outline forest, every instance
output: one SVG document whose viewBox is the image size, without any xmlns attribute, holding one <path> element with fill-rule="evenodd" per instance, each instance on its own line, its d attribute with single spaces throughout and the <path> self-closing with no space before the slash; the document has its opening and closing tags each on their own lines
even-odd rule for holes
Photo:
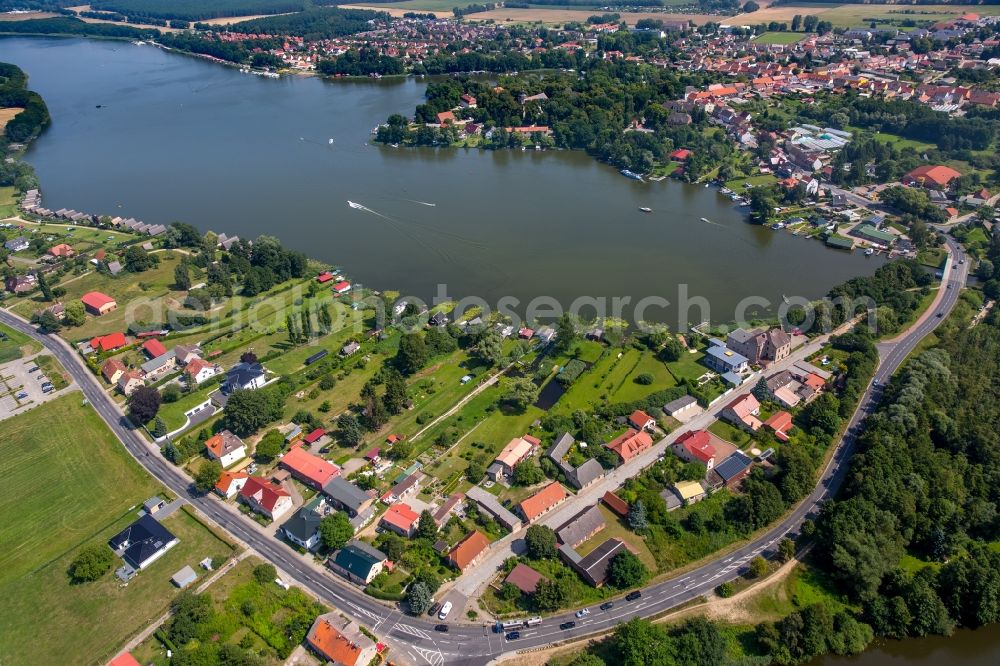
<svg viewBox="0 0 1000 666">
<path fill-rule="evenodd" d="M 91 9 L 116 12 L 127 15 L 132 18 L 145 16 L 162 19 L 176 19 L 192 21 L 234 16 L 245 16 L 263 14 L 273 14 L 300 11 L 312 4 L 306 0 L 212 0 L 208 3 L 204 0 L 94 0 L 90 3 Z M 64 3 L 70 5 L 76 3 Z"/>
<path fill-rule="evenodd" d="M 88 23 L 72 17 L 55 17 L 40 19 L 30 19 L 18 21 L 4 21 L 0 27 L 0 31 L 8 33 L 39 35 L 73 35 L 112 38 L 137 39 L 148 39 L 159 35 L 159 30 L 145 29 L 108 23 Z"/>
<path fill-rule="evenodd" d="M 315 8 L 299 13 L 253 19 L 225 27 L 228 31 L 252 34 L 287 35 L 302 37 L 307 40 L 317 40 L 333 38 L 364 31 L 370 29 L 369 22 L 376 19 L 388 21 L 389 17 L 387 13 L 355 9 L 329 8 Z"/>
<path fill-rule="evenodd" d="M 39 94 L 27 89 L 27 76 L 18 66 L 8 63 L 0 63 L 0 108 L 22 108 L 23 110 L 7 122 L 4 132 L 7 141 L 23 143 L 35 137 L 50 123 L 51 119 L 46 104 Z"/>
</svg>

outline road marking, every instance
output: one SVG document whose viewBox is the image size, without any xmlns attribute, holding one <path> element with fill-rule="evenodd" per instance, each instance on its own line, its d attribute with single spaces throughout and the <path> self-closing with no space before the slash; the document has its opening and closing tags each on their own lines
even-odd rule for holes
<svg viewBox="0 0 1000 666">
<path fill-rule="evenodd" d="M 427 640 L 431 640 L 431 636 L 426 632 L 424 631 L 406 624 L 398 623 L 392 627 L 392 630 L 398 630 L 405 634 L 421 638 Z"/>
</svg>

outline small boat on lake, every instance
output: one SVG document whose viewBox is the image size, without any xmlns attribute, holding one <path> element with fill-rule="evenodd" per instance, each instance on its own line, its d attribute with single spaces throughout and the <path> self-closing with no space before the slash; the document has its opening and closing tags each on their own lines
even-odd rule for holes
<svg viewBox="0 0 1000 666">
<path fill-rule="evenodd" d="M 869 248 L 865 250 L 864 255 L 867 256 L 872 256 L 875 252 L 873 248 Z"/>
<path fill-rule="evenodd" d="M 652 209 L 648 207 L 639 207 L 639 210 L 645 213 L 651 213 L 652 211 Z"/>
<path fill-rule="evenodd" d="M 642 181 L 643 177 L 639 174 L 627 169 L 620 170 L 621 175 L 631 179 Z"/>
</svg>

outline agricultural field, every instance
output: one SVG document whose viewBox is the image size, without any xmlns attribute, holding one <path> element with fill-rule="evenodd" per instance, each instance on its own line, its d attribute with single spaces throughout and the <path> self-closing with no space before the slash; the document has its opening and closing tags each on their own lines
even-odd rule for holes
<svg viewBox="0 0 1000 666">
<path fill-rule="evenodd" d="M 803 33 L 783 32 L 765 32 L 757 37 L 754 41 L 759 44 L 776 45 L 786 45 L 793 44 L 804 38 Z"/>
<path fill-rule="evenodd" d="M 8 602 L 0 610 L 0 662 L 13 665 L 63 662 L 67 654 L 88 654 L 96 661 L 106 661 L 130 635 L 136 633 L 164 611 L 177 590 L 168 578 L 185 564 L 194 567 L 207 556 L 221 563 L 233 549 L 182 508 L 163 521 L 181 542 L 124 588 L 110 573 L 94 583 L 72 584 L 66 570 L 82 545 L 104 542 L 136 518 L 136 507 L 159 490 L 158 485 L 140 469 L 92 409 L 82 405 L 80 393 L 73 393 L 35 408 L 31 413 L 0 422 L 0 469 L 9 489 L 0 502 L 0 540 L 7 545 L 0 557 L 0 592 Z M 45 641 L 37 640 L 40 626 L 58 626 L 60 631 L 47 633 Z"/>
<path fill-rule="evenodd" d="M 1000 13 L 1000 7 L 993 5 L 923 5 L 887 4 L 883 5 L 861 4 L 821 3 L 803 2 L 796 4 L 789 4 L 773 7 L 766 7 L 750 14 L 742 14 L 730 20 L 734 23 L 749 24 L 769 23 L 773 21 L 782 22 L 790 22 L 795 15 L 814 15 L 825 21 L 830 21 L 834 27 L 859 27 L 869 23 L 868 19 L 890 20 L 896 24 L 908 19 L 921 23 L 932 23 L 952 19 L 966 12 L 973 12 L 982 15 L 994 15 Z"/>
<path fill-rule="evenodd" d="M 0 187 L 0 219 L 5 219 L 14 216 L 17 208 L 17 199 L 15 189 L 11 186 L 7 187 Z"/>
</svg>

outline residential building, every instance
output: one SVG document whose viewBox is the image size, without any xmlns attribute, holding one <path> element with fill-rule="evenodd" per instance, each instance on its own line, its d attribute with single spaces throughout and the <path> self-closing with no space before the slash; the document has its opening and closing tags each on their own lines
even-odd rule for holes
<svg viewBox="0 0 1000 666">
<path fill-rule="evenodd" d="M 490 543 L 488 538 L 478 530 L 474 530 L 464 538 L 449 551 L 447 558 L 449 564 L 462 572 L 476 564 L 489 547 Z"/>
<path fill-rule="evenodd" d="M 518 508 L 521 514 L 529 523 L 548 512 L 568 497 L 567 491 L 556 481 L 552 481 L 542 489 L 518 504 Z"/>
<path fill-rule="evenodd" d="M 720 414 L 722 419 L 736 426 L 751 432 L 756 432 L 763 425 L 758 417 L 760 413 L 760 404 L 752 392 L 738 397 L 725 406 Z"/>
<path fill-rule="evenodd" d="M 562 560 L 574 570 L 587 582 L 595 587 L 601 587 L 606 581 L 611 560 L 618 554 L 627 550 L 625 542 L 616 538 L 609 538 L 586 556 L 581 556 L 571 547 L 564 545 L 559 547 L 558 552 Z"/>
<path fill-rule="evenodd" d="M 90 340 L 89 345 L 91 350 L 95 352 L 100 352 L 104 353 L 127 346 L 128 342 L 124 334 L 119 332 L 109 334 L 95 337 Z"/>
<path fill-rule="evenodd" d="M 792 417 L 790 413 L 786 411 L 777 411 L 763 423 L 766 427 L 773 431 L 777 439 L 784 442 L 788 441 L 788 433 L 792 428 Z"/>
<path fill-rule="evenodd" d="M 317 509 L 323 499 L 317 498 L 307 505 L 300 508 L 294 513 L 292 517 L 281 526 L 281 533 L 291 542 L 308 551 L 314 551 L 321 543 L 320 526 L 323 516 Z"/>
<path fill-rule="evenodd" d="M 149 359 L 154 359 L 167 353 L 166 347 L 157 338 L 150 338 L 143 343 L 142 348 Z"/>
<path fill-rule="evenodd" d="M 496 496 L 478 486 L 474 486 L 466 492 L 466 498 L 471 501 L 475 502 L 478 507 L 490 515 L 508 530 L 513 532 L 520 528 L 522 523 L 519 518 L 502 506 Z"/>
<path fill-rule="evenodd" d="M 348 292 L 351 288 L 351 284 L 347 281 L 339 281 L 333 285 L 332 290 L 334 292 L 337 294 L 342 294 Z"/>
<path fill-rule="evenodd" d="M 707 496 L 705 488 L 700 481 L 679 481 L 671 487 L 661 492 L 666 504 L 667 510 L 671 511 L 686 505 L 699 501 Z"/>
<path fill-rule="evenodd" d="M 214 489 L 217 494 L 227 499 L 235 497 L 245 485 L 248 479 L 250 478 L 248 474 L 241 472 L 223 471 Z"/>
<path fill-rule="evenodd" d="M 653 445 L 653 440 L 649 433 L 645 431 L 639 431 L 630 428 L 629 430 L 604 445 L 609 449 L 615 452 L 619 457 L 623 464 L 630 460 Z"/>
<path fill-rule="evenodd" d="M 554 530 L 560 543 L 575 548 L 595 535 L 606 527 L 606 522 L 599 506 L 595 504 L 585 508 Z"/>
<path fill-rule="evenodd" d="M 107 666 L 142 666 L 138 660 L 129 652 L 123 652 L 108 662 Z"/>
<path fill-rule="evenodd" d="M 37 284 L 37 277 L 33 274 L 12 276 L 5 279 L 5 286 L 8 291 L 14 293 L 24 293 L 34 289 Z"/>
<path fill-rule="evenodd" d="M 752 461 L 747 455 L 740 451 L 737 451 L 714 467 L 709 474 L 709 479 L 712 485 L 716 487 L 724 485 L 728 488 L 735 489 L 749 473 L 752 465 Z"/>
<path fill-rule="evenodd" d="M 533 594 L 537 588 L 539 583 L 547 579 L 538 572 L 529 566 L 523 563 L 518 563 L 511 571 L 504 580 L 504 583 L 513 585 L 519 589 L 523 594 Z"/>
<path fill-rule="evenodd" d="M 374 498 L 362 489 L 338 474 L 330 479 L 323 486 L 323 492 L 335 507 L 348 513 L 351 517 L 355 517 L 367 511 L 373 504 Z"/>
<path fill-rule="evenodd" d="M 22 251 L 27 249 L 30 247 L 30 243 L 26 237 L 20 236 L 9 240 L 4 243 L 5 249 L 12 253 Z"/>
<path fill-rule="evenodd" d="M 74 256 L 75 252 L 71 246 L 62 242 L 52 247 L 47 250 L 47 254 L 55 258 L 70 258 Z"/>
<path fill-rule="evenodd" d="M 245 443 L 236 435 L 227 429 L 222 431 L 205 441 L 205 446 L 208 457 L 213 460 L 218 460 L 225 469 L 247 456 Z"/>
<path fill-rule="evenodd" d="M 251 476 L 246 479 L 243 487 L 239 492 L 239 498 L 253 510 L 273 520 L 278 520 L 292 510 L 293 504 L 291 495 L 281 486 L 260 477 Z"/>
<path fill-rule="evenodd" d="M 167 374 L 176 368 L 176 362 L 172 350 L 147 361 L 140 366 L 147 380 L 155 380 L 162 376 Z"/>
<path fill-rule="evenodd" d="M 106 360 L 101 369 L 101 374 L 106 381 L 110 384 L 115 384 L 121 375 L 128 370 L 127 368 L 121 360 L 114 358 Z"/>
<path fill-rule="evenodd" d="M 196 357 L 187 363 L 184 369 L 184 374 L 191 383 L 199 384 L 221 373 L 223 368 L 217 365 Z"/>
<path fill-rule="evenodd" d="M 306 636 L 306 642 L 324 661 L 331 662 L 337 666 L 366 666 L 374 661 L 377 655 L 377 644 L 363 632 L 358 624 L 341 616 L 338 612 L 321 615 L 316 619 Z"/>
<path fill-rule="evenodd" d="M 695 431 L 688 431 L 680 435 L 671 446 L 672 452 L 685 462 L 699 462 L 706 465 L 709 470 L 715 465 L 716 449 L 711 440 L 710 434 L 702 429 Z"/>
<path fill-rule="evenodd" d="M 540 444 L 538 439 L 529 435 L 525 435 L 521 437 L 512 439 L 502 450 L 495 459 L 487 473 L 494 481 L 510 476 L 517 465 L 531 456 Z"/>
<path fill-rule="evenodd" d="M 351 341 L 344 346 L 340 351 L 340 355 L 344 357 L 350 356 L 360 350 L 361 346 L 357 341 Z"/>
<path fill-rule="evenodd" d="M 641 431 L 646 430 L 652 431 L 656 426 L 656 420 L 641 410 L 635 410 L 628 418 L 628 423 L 634 428 Z"/>
<path fill-rule="evenodd" d="M 630 505 L 612 491 L 608 491 L 602 496 L 601 500 L 609 509 L 621 518 L 627 518 L 630 510 Z"/>
<path fill-rule="evenodd" d="M 456 492 L 451 495 L 434 511 L 433 516 L 435 523 L 440 530 L 448 521 L 460 504 L 466 497 L 464 493 Z"/>
<path fill-rule="evenodd" d="M 385 554 L 364 542 L 357 540 L 351 540 L 328 560 L 327 564 L 330 569 L 350 580 L 360 585 L 366 585 L 386 567 L 387 558 Z"/>
<path fill-rule="evenodd" d="M 185 345 L 179 344 L 174 347 L 175 358 L 178 364 L 183 366 L 187 365 L 196 359 L 200 359 L 201 351 L 199 348 L 193 345 Z"/>
<path fill-rule="evenodd" d="M 703 360 L 706 365 L 713 370 L 721 374 L 731 373 L 738 374 L 746 372 L 749 368 L 749 360 L 744 356 L 719 344 L 713 344 L 707 350 Z"/>
<path fill-rule="evenodd" d="M 408 504 L 400 502 L 392 505 L 382 516 L 380 522 L 381 526 L 405 537 L 409 538 L 413 536 L 416 531 L 418 521 L 420 516 Z"/>
<path fill-rule="evenodd" d="M 317 490 L 322 490 L 329 480 L 340 475 L 340 468 L 336 465 L 307 451 L 300 445 L 295 445 L 281 458 L 280 466 L 290 472 L 296 479 Z"/>
<path fill-rule="evenodd" d="M 133 570 L 140 570 L 144 569 L 161 557 L 169 550 L 175 546 L 179 541 L 174 535 L 149 514 L 145 514 L 123 530 L 109 539 L 108 544 Z"/>
<path fill-rule="evenodd" d="M 116 300 L 105 294 L 96 291 L 92 291 L 83 295 L 80 299 L 87 311 L 96 316 L 100 316 L 116 309 L 117 305 Z"/>
<path fill-rule="evenodd" d="M 249 363 L 241 362 L 232 367 L 226 374 L 226 380 L 223 386 L 223 392 L 227 394 L 237 389 L 248 390 L 253 390 L 258 389 L 264 386 L 266 382 L 266 375 L 262 365 L 258 362 Z"/>
<path fill-rule="evenodd" d="M 791 352 L 791 337 L 779 328 L 766 330 L 760 329 L 748 331 L 741 328 L 730 332 L 725 343 L 727 348 L 748 359 L 750 365 L 761 365 L 780 360 L 788 356 Z"/>
<path fill-rule="evenodd" d="M 545 455 L 549 458 L 562 470 L 567 482 L 578 490 L 588 486 L 603 476 L 604 471 L 599 462 L 592 458 L 586 461 L 578 467 L 575 467 L 563 459 L 576 440 L 568 433 L 564 433 L 559 436 L 551 447 L 547 450 Z"/>
<path fill-rule="evenodd" d="M 412 495 L 418 491 L 426 475 L 419 471 L 414 471 L 396 484 L 382 496 L 381 501 L 386 504 L 392 504 Z"/>
<path fill-rule="evenodd" d="M 913 170 L 905 175 L 902 179 L 903 184 L 908 185 L 915 185 L 930 189 L 942 190 L 948 188 L 952 181 L 960 177 L 961 173 L 950 167 L 939 165 L 922 165 Z"/>
<path fill-rule="evenodd" d="M 118 389 L 127 397 L 132 395 L 133 392 L 138 388 L 145 385 L 142 373 L 132 370 L 127 370 L 118 377 L 117 384 Z"/>
</svg>

